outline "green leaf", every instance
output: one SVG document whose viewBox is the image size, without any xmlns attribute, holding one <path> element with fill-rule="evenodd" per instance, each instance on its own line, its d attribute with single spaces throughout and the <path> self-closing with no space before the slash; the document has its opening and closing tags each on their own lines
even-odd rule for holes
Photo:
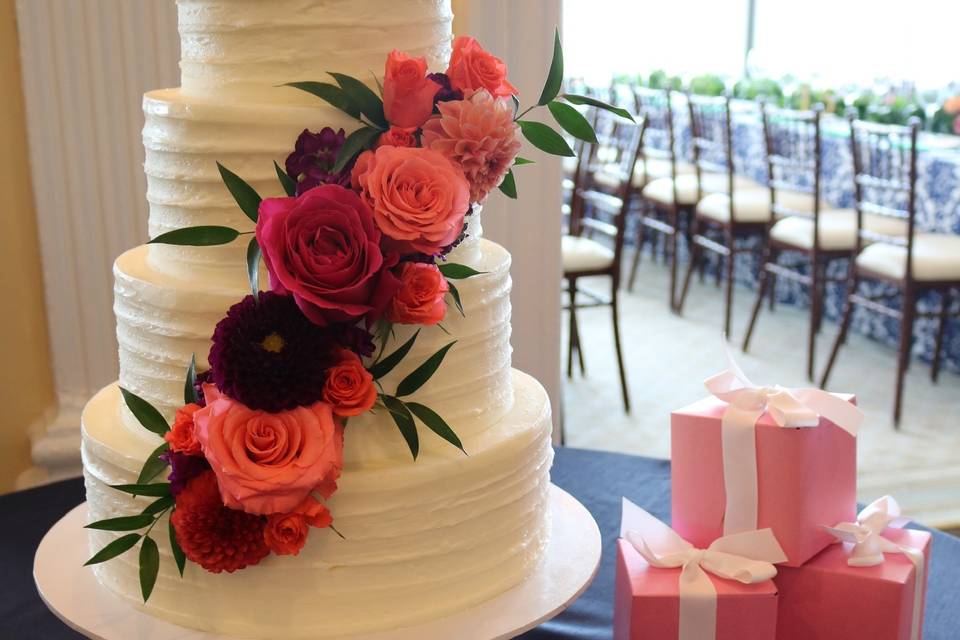
<svg viewBox="0 0 960 640">
<path fill-rule="evenodd" d="M 535 162 L 529 159 L 517 156 L 514 161 L 513 166 L 519 166 L 528 164 L 532 164 Z"/>
<path fill-rule="evenodd" d="M 417 403 L 406 403 L 407 408 L 422 422 L 433 432 L 465 453 L 466 453 L 459 438 L 449 425 L 440 416 L 427 406 Z"/>
<path fill-rule="evenodd" d="M 359 106 L 361 112 L 365 115 L 375 124 L 387 129 L 387 121 L 384 114 L 384 108 L 382 99 L 364 83 L 350 76 L 338 73 L 328 72 L 337 82 L 340 87 L 349 97 L 352 102 Z"/>
<path fill-rule="evenodd" d="M 419 451 L 419 438 L 417 432 L 415 423 L 411 414 L 406 405 L 396 397 L 383 395 L 381 398 L 402 435 L 408 446 L 415 461 Z"/>
<path fill-rule="evenodd" d="M 633 122 L 634 120 L 633 116 L 625 109 L 613 106 L 609 104 L 591 97 L 574 94 L 563 94 L 561 97 L 572 104 L 579 105 L 587 105 L 603 109 Z"/>
<path fill-rule="evenodd" d="M 294 87 L 318 97 L 351 116 L 351 117 L 359 119 L 361 110 L 346 93 L 339 87 L 335 85 L 327 83 L 312 81 L 286 83 L 286 86 Z"/>
<path fill-rule="evenodd" d="M 132 548 L 141 539 L 141 534 L 131 533 L 120 537 L 108 544 L 83 564 L 87 566 L 100 563 L 111 559 L 119 555 Z"/>
<path fill-rule="evenodd" d="M 145 508 L 142 513 L 146 515 L 155 515 L 165 511 L 175 505 L 175 498 L 171 495 L 160 497 Z"/>
<path fill-rule="evenodd" d="M 247 272 L 250 288 L 253 296 L 255 300 L 259 301 L 259 267 L 261 256 L 261 250 L 256 237 L 252 237 L 248 245 L 246 254 L 247 266 Z"/>
<path fill-rule="evenodd" d="M 261 198 L 257 192 L 247 183 L 241 178 L 217 162 L 217 166 L 223 181 L 241 209 L 252 221 L 256 223 L 258 219 Z"/>
<path fill-rule="evenodd" d="M 336 173 L 343 169 L 352 159 L 364 150 L 370 148 L 380 135 L 381 131 L 372 127 L 365 127 L 352 132 L 346 139 L 338 154 L 337 159 L 331 171 L 332 173 Z"/>
<path fill-rule="evenodd" d="M 508 197 L 512 199 L 517 199 L 517 189 L 515 177 L 511 168 L 506 174 L 498 187 L 498 189 Z"/>
<path fill-rule="evenodd" d="M 170 483 L 166 482 L 160 483 L 138 484 L 130 484 L 110 485 L 113 489 L 136 496 L 159 497 L 170 495 Z"/>
<path fill-rule="evenodd" d="M 196 363 L 195 354 L 192 354 L 185 378 L 184 387 L 184 403 L 187 404 L 196 403 L 198 399 L 195 387 L 196 379 Z"/>
<path fill-rule="evenodd" d="M 150 240 L 147 244 L 166 244 L 184 246 L 211 246 L 227 244 L 236 239 L 240 235 L 237 230 L 224 226 L 205 225 L 178 229 L 162 234 Z"/>
<path fill-rule="evenodd" d="M 186 560 L 185 554 L 180 546 L 176 536 L 176 531 L 173 525 L 172 518 L 168 522 L 168 530 L 171 548 L 180 575 L 182 578 Z"/>
<path fill-rule="evenodd" d="M 141 514 L 140 515 L 126 516 L 102 520 L 88 524 L 84 528 L 111 531 L 133 531 L 144 528 L 152 524 L 154 520 L 153 516 Z"/>
<path fill-rule="evenodd" d="M 419 334 L 420 330 L 418 329 L 413 336 L 391 354 L 370 367 L 368 370 L 375 380 L 383 377 L 389 373 L 407 354 L 412 347 Z"/>
<path fill-rule="evenodd" d="M 465 317 L 465 315 L 460 295 L 458 290 L 452 282 L 448 280 L 449 293 L 453 299 L 456 306 L 461 315 Z"/>
<path fill-rule="evenodd" d="M 156 542 L 148 536 L 143 539 L 140 551 L 139 558 L 139 576 L 142 596 L 145 603 L 149 599 L 156 581 L 159 569 L 159 552 Z"/>
<path fill-rule="evenodd" d="M 136 418 L 141 425 L 148 430 L 158 435 L 162 436 L 171 429 L 160 412 L 149 403 L 133 393 L 121 387 L 120 389 L 126 405 Z"/>
<path fill-rule="evenodd" d="M 296 178 L 290 176 L 274 161 L 275 170 L 279 180 L 287 196 L 292 197 L 296 195 L 296 187 L 297 185 Z"/>
<path fill-rule="evenodd" d="M 449 279 L 464 279 L 479 275 L 486 273 L 474 269 L 466 265 L 455 263 L 445 263 L 438 265 L 438 267 L 442 275 Z"/>
<path fill-rule="evenodd" d="M 457 341 L 454 341 L 449 343 L 436 352 L 402 380 L 397 388 L 396 396 L 400 397 L 404 396 L 408 396 L 415 392 L 425 384 L 433 375 L 439 367 L 448 351 Z"/>
<path fill-rule="evenodd" d="M 558 27 L 555 31 L 555 37 L 552 61 L 538 104 L 541 106 L 545 105 L 556 97 L 562 85 L 564 73 L 563 54 Z"/>
<path fill-rule="evenodd" d="M 158 457 L 169 449 L 169 444 L 164 442 L 151 453 L 146 460 L 141 470 L 137 479 L 137 484 L 145 484 L 151 481 L 169 465 L 166 461 L 162 460 Z"/>
<path fill-rule="evenodd" d="M 549 154 L 563 156 L 571 157 L 575 155 L 561 135 L 548 126 L 540 122 L 519 120 L 517 123 L 521 128 L 524 137 L 536 147 Z"/>
<path fill-rule="evenodd" d="M 590 143 L 597 143 L 597 138 L 592 126 L 586 118 L 575 108 L 567 104 L 556 101 L 552 101 L 547 105 L 549 110 L 557 122 L 562 128 L 575 137 Z"/>
</svg>

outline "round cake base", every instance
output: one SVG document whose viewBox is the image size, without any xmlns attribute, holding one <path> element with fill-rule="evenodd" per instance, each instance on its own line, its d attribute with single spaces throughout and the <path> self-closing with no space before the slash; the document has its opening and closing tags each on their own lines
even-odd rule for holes
<svg viewBox="0 0 960 640">
<path fill-rule="evenodd" d="M 539 565 L 521 584 L 494 598 L 469 609 L 432 621 L 402 629 L 350 637 L 350 640 L 438 640 L 462 636 L 463 629 L 469 629 L 473 638 L 512 638 L 546 621 L 565 609 L 583 593 L 595 576 L 601 556 L 601 537 L 597 524 L 587 509 L 568 493 L 552 484 L 551 489 L 551 530 L 548 546 Z M 85 502 L 71 510 L 48 531 L 37 549 L 34 564 L 34 577 L 40 596 L 55 615 L 71 628 L 94 640 L 126 640 L 146 638 L 153 640 L 224 640 L 229 637 L 185 628 L 154 617 L 131 606 L 102 587 L 89 567 L 82 566 L 89 554 L 85 529 L 87 507 Z"/>
</svg>

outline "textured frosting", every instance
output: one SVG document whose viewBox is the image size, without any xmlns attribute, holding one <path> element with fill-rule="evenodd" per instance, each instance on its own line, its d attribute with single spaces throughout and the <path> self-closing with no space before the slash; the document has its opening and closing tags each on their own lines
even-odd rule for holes
<svg viewBox="0 0 960 640">
<path fill-rule="evenodd" d="M 403 0 L 386 5 L 379 0 L 178 0 L 181 47 L 181 83 L 186 93 L 252 101 L 305 101 L 306 97 L 295 92 L 278 92 L 275 85 L 304 80 L 328 81 L 327 71 L 343 73 L 372 83 L 372 74 L 382 75 L 385 59 L 391 49 L 398 49 L 416 56 L 426 56 L 430 69 L 443 71 L 450 52 L 452 13 L 449 0 Z"/>
<path fill-rule="evenodd" d="M 205 368 L 213 329 L 229 307 L 249 292 L 246 277 L 241 267 L 220 272 L 220 277 L 179 277 L 158 271 L 150 263 L 147 246 L 140 246 L 121 255 L 114 264 L 115 290 L 114 310 L 117 320 L 121 385 L 148 400 L 169 417 L 182 402 L 182 381 L 188 361 L 194 353 L 201 368 Z M 469 259 L 468 264 L 485 273 L 457 282 L 464 307 L 464 317 L 451 305 L 442 327 L 423 327 L 413 349 L 396 369 L 381 380 L 386 392 L 393 391 L 403 376 L 448 342 L 457 340 L 435 376 L 415 394 L 416 399 L 440 413 L 462 437 L 480 430 L 510 409 L 513 399 L 510 378 L 510 255 L 500 245 L 483 239 L 454 251 L 451 260 Z M 409 454 L 388 414 L 362 415 L 353 421 L 366 425 L 364 437 L 354 438 L 345 451 L 347 464 L 376 464 L 378 460 L 404 458 Z M 388 353 L 404 342 L 415 329 L 397 325 L 394 338 L 387 344 Z M 129 413 L 125 421 L 132 433 L 144 432 Z"/>
<path fill-rule="evenodd" d="M 328 530 L 312 530 L 306 546 L 297 557 L 269 556 L 258 565 L 234 574 L 211 574 L 188 562 L 183 579 L 178 576 L 165 535 L 155 535 L 161 552 L 160 573 L 146 611 L 182 625 L 246 637 L 269 638 L 328 638 L 393 628 L 439 617 L 497 595 L 522 580 L 539 558 L 547 541 L 549 470 L 551 459 L 549 402 L 541 386 L 530 377 L 515 371 L 511 377 L 517 401 L 501 420 L 488 422 L 486 429 L 463 438 L 469 458 L 448 446 L 386 466 L 367 468 L 348 463 L 330 506 L 344 541 Z M 143 509 L 148 499 L 129 497 L 105 485 L 132 482 L 143 460 L 158 442 L 155 436 L 139 439 L 121 426 L 120 399 L 115 384 L 95 395 L 83 415 L 83 459 L 91 520 L 119 516 Z M 136 553 L 128 553 L 95 567 L 98 579 L 111 590 L 140 607 Z M 97 550 L 120 534 L 91 530 L 91 550 Z M 347 447 L 366 427 L 351 421 L 346 430 Z M 440 440 L 426 431 L 424 440 Z M 166 531 L 165 521 L 156 530 Z"/>
</svg>

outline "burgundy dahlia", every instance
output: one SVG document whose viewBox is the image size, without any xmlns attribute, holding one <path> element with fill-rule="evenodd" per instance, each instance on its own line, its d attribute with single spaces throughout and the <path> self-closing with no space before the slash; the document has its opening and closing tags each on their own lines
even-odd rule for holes
<svg viewBox="0 0 960 640">
<path fill-rule="evenodd" d="M 325 379 L 325 371 L 330 365 L 334 343 L 328 331 L 314 324 L 304 316 L 291 296 L 268 292 L 260 292 L 259 302 L 249 295 L 229 309 L 227 315 L 216 326 L 209 356 L 214 382 L 219 390 L 231 398 L 253 409 L 277 412 L 311 404 L 319 400 Z"/>
<path fill-rule="evenodd" d="M 171 493 L 175 498 L 185 488 L 188 482 L 205 471 L 211 469 L 204 456 L 193 456 L 178 452 L 168 450 L 159 457 L 168 463 L 171 469 L 168 479 Z"/>
<path fill-rule="evenodd" d="M 201 408 L 206 406 L 206 403 L 203 392 L 203 384 L 213 382 L 213 372 L 211 368 L 207 370 L 196 374 L 193 387 L 195 392 L 196 402 Z"/>
<path fill-rule="evenodd" d="M 297 182 L 296 195 L 299 195 L 310 189 L 325 184 L 335 184 L 349 187 L 352 162 L 347 164 L 343 169 L 335 173 L 331 171 L 335 163 L 337 155 L 345 140 L 345 130 L 334 131 L 331 127 L 324 127 L 319 133 L 313 133 L 306 129 L 299 135 L 295 144 L 295 150 L 286 158 L 285 167 L 287 174 Z"/>
<path fill-rule="evenodd" d="M 331 325 L 329 328 L 333 340 L 343 347 L 352 351 L 358 355 L 366 357 L 372 356 L 375 350 L 375 345 L 373 335 L 367 330 L 360 326 L 348 324 L 341 324 L 339 325 Z"/>
<path fill-rule="evenodd" d="M 434 99 L 434 103 L 463 99 L 463 92 L 452 88 L 450 78 L 444 73 L 430 73 L 427 78 L 441 85 L 441 89 L 437 93 Z"/>
</svg>

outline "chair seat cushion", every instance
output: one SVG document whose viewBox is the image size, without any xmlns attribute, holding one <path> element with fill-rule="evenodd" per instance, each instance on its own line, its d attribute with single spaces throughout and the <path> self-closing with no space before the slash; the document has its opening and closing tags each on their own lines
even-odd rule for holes
<svg viewBox="0 0 960 640">
<path fill-rule="evenodd" d="M 820 248 L 828 250 L 841 250 L 856 248 L 856 211 L 851 209 L 821 209 L 819 230 L 820 238 Z M 796 216 L 787 216 L 773 225 L 770 232 L 771 238 L 788 245 L 808 250 L 813 247 L 813 219 Z M 871 214 L 864 214 L 864 227 L 873 232 L 896 237 L 905 235 L 906 228 L 904 222 L 890 217 Z"/>
<path fill-rule="evenodd" d="M 770 221 L 770 191 L 765 188 L 754 188 L 752 189 L 736 189 L 733 200 L 734 221 L 744 223 L 761 223 Z M 696 211 L 698 215 L 723 223 L 730 222 L 730 197 L 724 193 L 714 193 L 704 197 L 697 205 Z"/>
<path fill-rule="evenodd" d="M 921 281 L 960 281 L 960 235 L 948 234 L 916 234 L 914 238 L 913 255 L 913 277 Z M 878 242 L 864 248 L 858 256 L 856 261 L 859 268 L 894 279 L 903 279 L 906 274 L 907 247 Z"/>
<path fill-rule="evenodd" d="M 611 249 L 596 241 L 585 237 L 564 235 L 561 243 L 562 263 L 564 273 L 571 273 L 603 270 L 612 265 L 614 258 L 614 253 Z"/>
<path fill-rule="evenodd" d="M 673 179 L 666 177 L 651 181 L 643 190 L 643 197 L 656 202 L 670 205 L 674 203 Z M 698 199 L 697 178 L 695 173 L 678 175 L 676 178 L 677 204 L 689 206 L 695 205 Z M 722 174 L 705 174 L 701 176 L 702 181 L 701 194 L 724 193 L 728 191 L 727 176 Z M 746 189 L 765 188 L 754 181 L 738 176 L 734 180 L 734 190 Z"/>
</svg>

